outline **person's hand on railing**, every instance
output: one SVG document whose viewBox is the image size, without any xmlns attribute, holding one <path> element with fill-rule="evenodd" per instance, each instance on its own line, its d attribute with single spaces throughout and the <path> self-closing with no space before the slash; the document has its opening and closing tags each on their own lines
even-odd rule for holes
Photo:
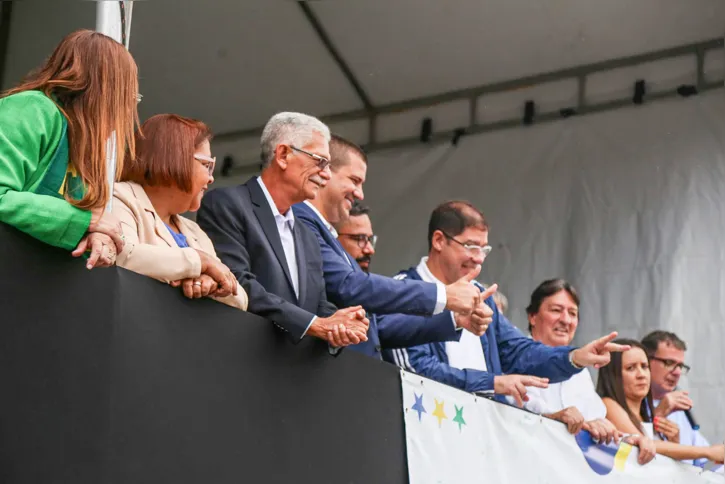
<svg viewBox="0 0 725 484">
<path fill-rule="evenodd" d="M 206 297 L 210 295 L 214 295 L 215 291 L 217 291 L 218 285 L 215 280 L 206 274 L 202 274 L 197 278 L 188 278 L 181 281 L 176 281 L 171 283 L 172 287 L 177 287 L 181 286 L 183 294 L 190 299 Z"/>
<path fill-rule="evenodd" d="M 214 296 L 223 297 L 230 295 L 237 295 L 238 291 L 238 282 L 235 276 L 226 265 L 214 257 L 200 250 L 197 250 L 201 260 L 201 273 L 205 274 L 214 280 L 218 286 L 215 290 Z"/>
<path fill-rule="evenodd" d="M 539 388 L 547 388 L 549 379 L 526 375 L 499 375 L 494 377 L 494 393 L 501 395 L 505 395 L 512 396 L 520 408 L 529 399 L 526 388 L 528 386 Z"/>
<path fill-rule="evenodd" d="M 114 215 L 104 209 L 106 208 L 99 208 L 91 210 L 92 217 L 91 218 L 90 224 L 87 230 L 88 234 L 95 233 L 101 233 L 109 236 L 112 240 L 116 247 L 116 253 L 119 254 L 123 251 L 125 242 L 120 222 Z"/>
<path fill-rule="evenodd" d="M 570 434 L 575 435 L 581 431 L 585 423 L 585 419 L 581 413 L 577 408 L 572 406 L 551 414 L 545 414 L 544 416 L 561 422 L 567 425 L 567 428 Z"/>
<path fill-rule="evenodd" d="M 364 309 L 360 306 L 349 307 L 351 308 L 340 309 L 332 315 L 326 318 L 317 317 L 308 330 L 307 334 L 324 340 L 334 347 L 343 347 L 367 341 L 367 332 L 369 325 L 369 321 L 365 315 Z"/>
<path fill-rule="evenodd" d="M 73 257 L 81 257 L 85 252 L 90 252 L 89 256 L 86 262 L 86 266 L 88 270 L 98 267 L 109 267 L 115 265 L 117 253 L 116 245 L 112 239 L 108 235 L 98 232 L 93 232 L 83 237 L 76 248 L 71 253 Z"/>
<path fill-rule="evenodd" d="M 715 445 L 711 445 L 707 450 L 707 459 L 717 464 L 725 464 L 725 444 L 717 444 Z"/>
<path fill-rule="evenodd" d="M 595 442 L 608 444 L 612 443 L 616 443 L 621 439 L 623 434 L 608 420 L 604 419 L 597 419 L 595 420 L 584 422 L 583 429 L 589 432 L 592 438 Z"/>
<path fill-rule="evenodd" d="M 625 437 L 625 442 L 631 445 L 639 447 L 638 462 L 640 465 L 644 465 L 653 460 L 656 455 L 656 447 L 654 441 L 644 436 L 635 434 Z"/>
</svg>

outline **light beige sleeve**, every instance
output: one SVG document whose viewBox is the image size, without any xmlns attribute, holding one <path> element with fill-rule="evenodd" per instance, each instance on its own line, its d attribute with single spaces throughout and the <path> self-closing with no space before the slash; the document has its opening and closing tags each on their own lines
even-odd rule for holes
<svg viewBox="0 0 725 484">
<path fill-rule="evenodd" d="M 248 297 L 245 291 L 241 285 L 238 285 L 238 293 L 236 296 L 232 295 L 222 298 L 212 297 L 214 300 L 242 310 L 246 311 L 248 304 Z M 201 246 L 201 250 L 213 256 L 221 262 L 216 253 L 212 242 L 206 234 L 198 225 L 191 221 L 187 221 L 188 226 L 197 234 L 197 237 Z"/>
<path fill-rule="evenodd" d="M 238 287 L 238 293 L 236 296 L 232 295 L 223 298 L 211 297 L 216 301 L 220 302 L 235 308 L 246 311 L 248 303 L 248 298 L 246 293 L 240 284 Z"/>
<path fill-rule="evenodd" d="M 142 243 L 139 239 L 138 225 L 139 221 L 131 208 L 121 199 L 115 196 L 112 212 L 120 221 L 126 244 L 122 253 L 118 255 L 116 264 L 118 266 L 167 283 L 182 279 L 199 277 L 201 273 L 201 258 L 195 249 L 189 248 L 176 248 Z"/>
</svg>

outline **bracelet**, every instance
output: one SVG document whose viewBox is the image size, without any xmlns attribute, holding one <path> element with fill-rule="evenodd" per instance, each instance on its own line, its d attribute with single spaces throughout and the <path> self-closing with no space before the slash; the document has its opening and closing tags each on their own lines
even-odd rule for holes
<svg viewBox="0 0 725 484">
<path fill-rule="evenodd" d="M 584 367 L 578 365 L 574 362 L 573 357 L 574 350 L 571 350 L 569 354 L 569 361 L 572 366 L 577 369 L 583 369 Z"/>
</svg>

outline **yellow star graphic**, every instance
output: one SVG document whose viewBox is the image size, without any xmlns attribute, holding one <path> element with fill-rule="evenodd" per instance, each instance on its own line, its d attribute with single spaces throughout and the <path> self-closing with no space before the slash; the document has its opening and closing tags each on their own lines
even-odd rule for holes
<svg viewBox="0 0 725 484">
<path fill-rule="evenodd" d="M 434 398 L 435 404 L 435 409 L 432 415 L 437 418 L 439 423 L 439 427 L 441 427 L 442 421 L 443 419 L 447 419 L 448 418 L 445 414 L 444 409 L 444 401 L 438 402 L 438 400 Z"/>
</svg>

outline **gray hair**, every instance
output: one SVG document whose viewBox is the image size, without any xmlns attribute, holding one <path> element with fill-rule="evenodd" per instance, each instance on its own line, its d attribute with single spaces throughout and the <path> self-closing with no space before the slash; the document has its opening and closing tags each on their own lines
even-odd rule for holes
<svg viewBox="0 0 725 484">
<path fill-rule="evenodd" d="M 312 139 L 314 133 L 320 133 L 329 143 L 331 136 L 330 131 L 328 127 L 318 119 L 312 116 L 300 113 L 290 112 L 282 112 L 276 114 L 269 119 L 263 130 L 261 138 L 261 153 L 262 169 L 268 167 L 274 159 L 276 147 L 281 144 L 288 144 L 300 147 L 309 143 Z"/>
</svg>

